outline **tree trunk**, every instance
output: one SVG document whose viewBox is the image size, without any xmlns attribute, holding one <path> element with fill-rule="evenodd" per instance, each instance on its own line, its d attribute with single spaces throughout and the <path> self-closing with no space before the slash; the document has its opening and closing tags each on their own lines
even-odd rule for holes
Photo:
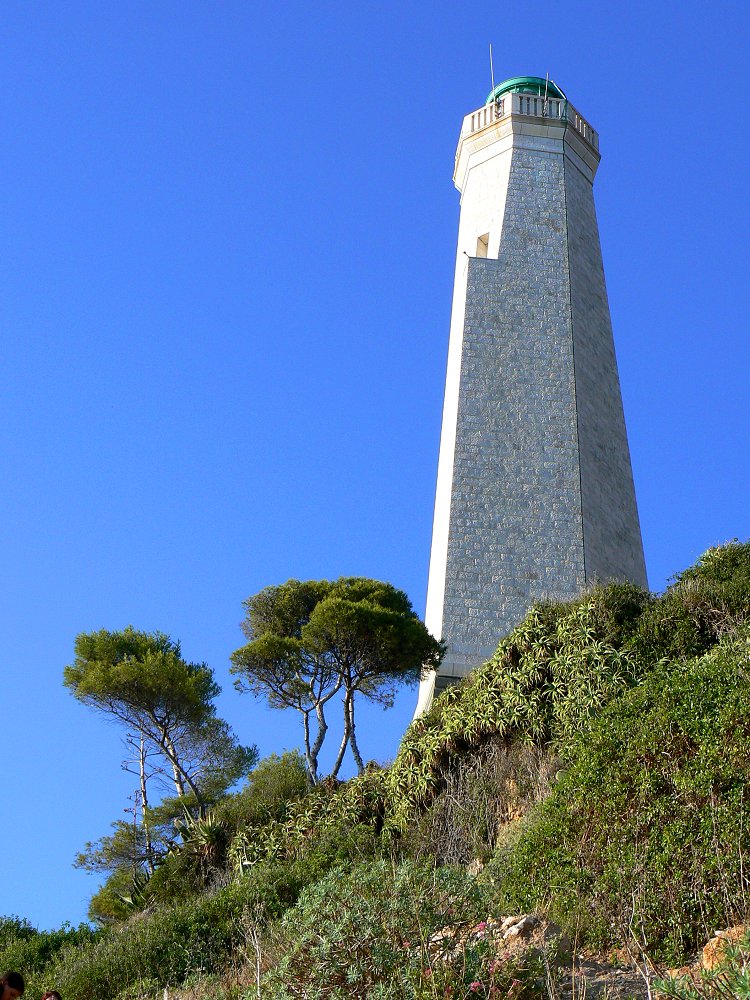
<svg viewBox="0 0 750 1000">
<path fill-rule="evenodd" d="M 330 776 L 336 779 L 345 755 L 346 747 L 350 740 L 351 731 L 350 726 L 350 715 L 348 702 L 350 696 L 348 690 L 344 697 L 344 731 L 338 754 L 332 771 Z"/>
<path fill-rule="evenodd" d="M 318 772 L 318 757 L 321 749 L 328 729 L 328 725 L 325 718 L 323 701 L 315 701 L 315 712 L 317 724 L 317 729 L 316 738 L 311 751 L 315 767 L 315 778 L 314 783 L 318 783 L 320 779 Z"/>
<path fill-rule="evenodd" d="M 318 783 L 317 766 L 317 755 L 313 750 L 310 743 L 310 735 L 309 710 L 300 710 L 303 717 L 304 745 L 308 777 L 309 783 L 314 786 Z"/>
<path fill-rule="evenodd" d="M 142 822 L 145 840 L 146 864 L 149 872 L 152 876 L 155 869 L 153 845 L 148 817 L 147 779 L 145 767 L 146 761 L 145 739 L 141 735 L 140 742 L 139 769 L 142 816 Z"/>
<path fill-rule="evenodd" d="M 206 811 L 205 802 L 197 787 L 191 777 L 180 764 L 176 749 L 168 733 L 164 730 L 163 735 L 163 744 L 170 762 L 173 770 L 175 786 L 180 797 L 185 797 L 185 782 L 189 786 L 195 797 L 199 810 L 199 814 L 202 819 L 205 815 Z"/>
<path fill-rule="evenodd" d="M 358 769 L 358 773 L 362 774 L 364 770 L 364 764 L 357 744 L 355 732 L 354 705 L 354 691 L 348 691 L 345 702 L 346 710 L 348 711 L 349 727 L 349 741 L 353 756 Z"/>
</svg>

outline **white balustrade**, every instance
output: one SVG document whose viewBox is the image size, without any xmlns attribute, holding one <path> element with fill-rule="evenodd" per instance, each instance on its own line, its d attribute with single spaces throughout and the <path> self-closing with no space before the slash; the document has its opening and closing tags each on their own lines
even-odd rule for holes
<svg viewBox="0 0 750 1000">
<path fill-rule="evenodd" d="M 504 102 L 502 99 L 482 107 L 468 116 L 465 122 L 470 119 L 468 134 L 472 134 L 477 131 L 492 124 L 497 120 L 503 117 L 504 113 Z"/>
<path fill-rule="evenodd" d="M 512 93 L 499 100 L 484 106 L 465 117 L 462 129 L 462 135 L 470 135 L 482 130 L 513 114 L 522 115 L 526 117 L 564 121 L 595 149 L 599 148 L 598 134 L 583 116 L 578 113 L 566 99 L 519 93 Z"/>
</svg>

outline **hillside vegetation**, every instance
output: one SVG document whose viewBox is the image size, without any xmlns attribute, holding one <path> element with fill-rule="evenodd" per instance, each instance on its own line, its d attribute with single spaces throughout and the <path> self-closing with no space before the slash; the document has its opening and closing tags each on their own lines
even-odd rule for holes
<svg viewBox="0 0 750 1000">
<path fill-rule="evenodd" d="M 568 947 L 679 965 L 717 928 L 742 923 L 747 915 L 750 787 L 750 544 L 734 543 L 709 550 L 659 597 L 622 583 L 596 587 L 569 604 L 539 604 L 499 646 L 492 659 L 437 699 L 430 712 L 410 726 L 390 767 L 369 766 L 356 779 L 308 785 L 304 758 L 294 753 L 266 759 L 256 766 L 245 789 L 222 797 L 205 817 L 186 821 L 179 841 L 150 875 L 103 887 L 111 897 L 110 918 L 98 926 L 39 933 L 15 917 L 0 922 L 0 966 L 19 968 L 27 975 L 31 996 L 54 987 L 67 1000 L 156 997 L 167 987 L 188 997 L 252 998 L 430 998 L 555 996 L 555 969 Z M 498 951 L 489 933 L 505 916 L 535 913 L 560 929 L 536 952 Z"/>
</svg>

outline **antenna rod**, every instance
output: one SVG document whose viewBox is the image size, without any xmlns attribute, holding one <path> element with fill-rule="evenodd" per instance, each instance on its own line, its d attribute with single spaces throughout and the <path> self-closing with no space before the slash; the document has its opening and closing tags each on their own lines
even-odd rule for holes
<svg viewBox="0 0 750 1000">
<path fill-rule="evenodd" d="M 494 100 L 494 92 L 495 88 L 494 79 L 494 74 L 492 52 L 492 45 L 490 41 L 489 46 L 489 55 L 491 75 L 491 91 Z"/>
</svg>

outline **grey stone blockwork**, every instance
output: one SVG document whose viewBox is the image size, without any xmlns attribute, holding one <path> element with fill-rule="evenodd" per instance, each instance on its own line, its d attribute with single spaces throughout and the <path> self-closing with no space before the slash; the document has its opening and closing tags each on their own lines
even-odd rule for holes
<svg viewBox="0 0 750 1000">
<path fill-rule="evenodd" d="M 594 579 L 629 579 L 645 586 L 645 570 L 595 216 L 591 182 L 560 152 L 513 149 L 498 259 L 472 258 L 469 263 L 443 615 L 443 637 L 450 646 L 435 689 L 484 661 L 536 599 L 569 599 Z"/>
<path fill-rule="evenodd" d="M 565 159 L 567 222 L 572 320 L 574 343 L 581 478 L 586 581 L 625 579 L 647 588 L 646 572 L 605 282 L 592 186 L 569 158 Z"/>
</svg>

